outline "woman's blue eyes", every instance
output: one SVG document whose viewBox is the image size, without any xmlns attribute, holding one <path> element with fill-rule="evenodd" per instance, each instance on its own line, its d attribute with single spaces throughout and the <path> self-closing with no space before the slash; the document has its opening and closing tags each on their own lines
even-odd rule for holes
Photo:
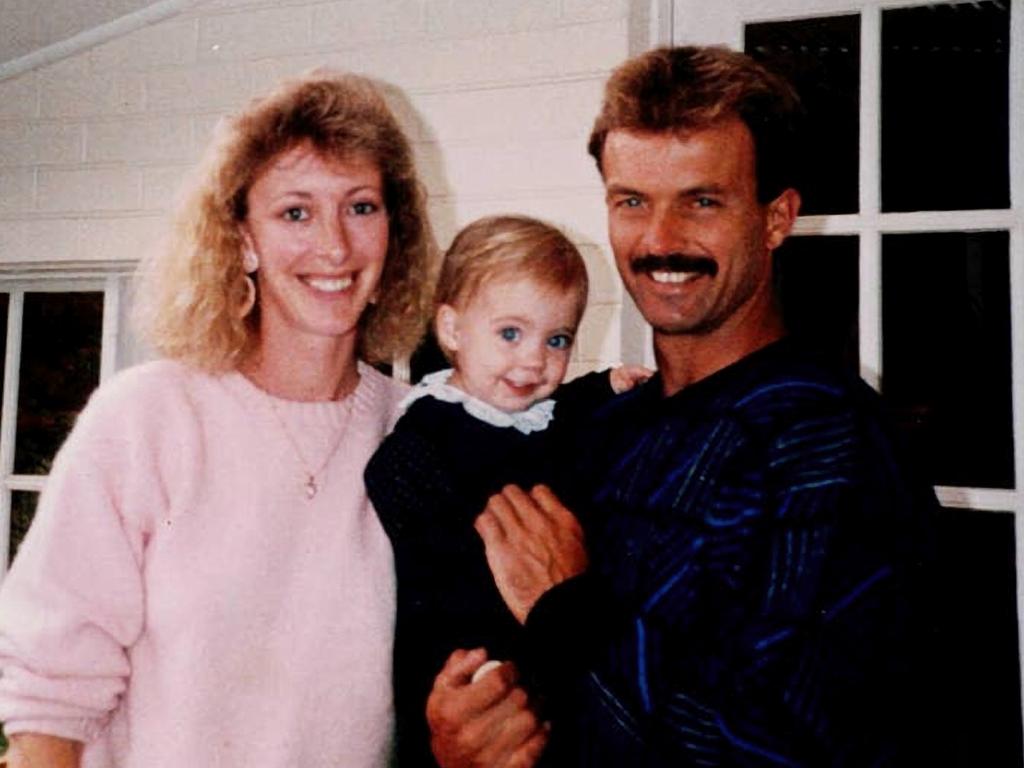
<svg viewBox="0 0 1024 768">
<path fill-rule="evenodd" d="M 522 333 L 520 329 L 512 327 L 507 327 L 500 329 L 499 334 L 504 341 L 512 342 L 521 339 Z"/>
<path fill-rule="evenodd" d="M 282 216 L 286 221 L 297 222 L 309 220 L 311 215 L 308 209 L 298 206 L 293 206 L 284 210 Z M 358 202 L 350 205 L 350 212 L 358 216 L 363 216 L 372 214 L 380 210 L 380 206 L 374 202 Z"/>
</svg>

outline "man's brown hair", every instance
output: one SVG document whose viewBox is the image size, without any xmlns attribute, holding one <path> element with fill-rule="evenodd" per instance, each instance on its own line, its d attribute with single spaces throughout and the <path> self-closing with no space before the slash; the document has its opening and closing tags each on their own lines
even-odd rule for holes
<svg viewBox="0 0 1024 768">
<path fill-rule="evenodd" d="M 588 149 L 602 171 L 602 152 L 608 133 L 618 129 L 641 132 L 690 132 L 733 117 L 743 121 L 751 132 L 754 141 L 758 199 L 762 204 L 771 201 L 787 188 L 796 187 L 796 135 L 802 111 L 798 97 L 789 83 L 746 55 L 721 47 L 685 47 L 655 49 L 626 61 L 613 72 L 606 87 L 604 100 L 589 140 Z"/>
</svg>

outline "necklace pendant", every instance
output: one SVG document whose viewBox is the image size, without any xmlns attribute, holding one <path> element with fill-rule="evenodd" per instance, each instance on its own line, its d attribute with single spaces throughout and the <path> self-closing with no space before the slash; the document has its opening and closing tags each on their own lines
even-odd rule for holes
<svg viewBox="0 0 1024 768">
<path fill-rule="evenodd" d="M 314 498 L 318 490 L 315 479 L 313 475 L 308 475 L 304 487 L 306 497 L 310 500 Z"/>
</svg>

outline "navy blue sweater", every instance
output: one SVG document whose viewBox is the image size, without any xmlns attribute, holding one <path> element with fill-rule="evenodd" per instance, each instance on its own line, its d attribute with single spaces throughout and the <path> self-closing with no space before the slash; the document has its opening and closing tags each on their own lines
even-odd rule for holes
<svg viewBox="0 0 1024 768">
<path fill-rule="evenodd" d="M 542 597 L 526 621 L 531 662 L 557 696 L 549 758 L 560 766 L 850 766 L 934 764 L 920 730 L 934 702 L 925 662 L 934 645 L 928 629 L 932 609 L 926 598 L 933 494 L 901 461 L 874 392 L 858 380 L 847 380 L 818 366 L 788 343 L 780 341 L 665 399 L 658 378 L 608 404 L 575 444 L 575 466 L 557 489 L 584 524 L 592 565 L 588 573 L 557 586 Z"/>
<path fill-rule="evenodd" d="M 508 483 L 526 487 L 553 480 L 565 458 L 558 445 L 582 419 L 613 396 L 607 373 L 593 373 L 575 380 L 556 391 L 555 419 L 547 430 L 524 434 L 511 427 L 495 427 L 468 414 L 460 404 L 424 397 L 414 402 L 368 463 L 365 474 L 368 493 L 393 546 L 398 585 L 394 672 L 398 764 L 404 768 L 436 765 L 430 753 L 424 706 L 435 677 L 454 649 L 485 647 L 492 659 L 523 661 L 520 647 L 524 630 L 504 604 L 486 562 L 482 541 L 472 525 L 490 497 Z"/>
</svg>

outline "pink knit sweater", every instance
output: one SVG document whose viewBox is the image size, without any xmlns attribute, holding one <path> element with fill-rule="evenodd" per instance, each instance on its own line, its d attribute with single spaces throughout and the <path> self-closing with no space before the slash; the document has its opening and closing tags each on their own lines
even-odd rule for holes
<svg viewBox="0 0 1024 768">
<path fill-rule="evenodd" d="M 364 493 L 363 467 L 389 427 L 405 387 L 362 365 L 359 388 L 342 403 L 300 403 L 271 399 L 236 372 L 218 378 L 163 360 L 121 373 L 95 394 L 57 458 L 32 527 L 0 591 L 0 717 L 9 733 L 32 731 L 86 741 L 85 768 L 244 767 L 356 768 L 385 765 L 390 751 L 394 580 L 390 546 Z M 312 500 L 304 496 L 301 455 L 316 470 L 343 428 L 342 444 L 317 479 L 321 489 Z"/>
</svg>

